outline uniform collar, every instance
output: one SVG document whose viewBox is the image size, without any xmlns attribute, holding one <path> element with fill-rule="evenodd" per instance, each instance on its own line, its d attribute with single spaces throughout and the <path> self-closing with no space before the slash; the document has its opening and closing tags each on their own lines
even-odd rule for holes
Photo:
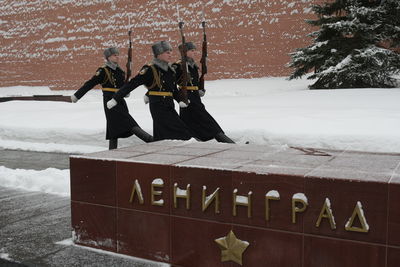
<svg viewBox="0 0 400 267">
<path fill-rule="evenodd" d="M 154 58 L 152 62 L 152 63 L 160 68 L 164 71 L 167 72 L 168 70 L 169 69 L 173 71 L 174 72 L 176 71 L 172 68 L 171 64 L 165 61 L 161 60 L 157 58 Z"/>
<path fill-rule="evenodd" d="M 187 57 L 187 62 L 190 67 L 194 68 L 198 68 L 198 67 L 193 58 Z"/>
<path fill-rule="evenodd" d="M 110 61 L 106 61 L 105 65 L 112 69 L 113 70 L 115 70 L 119 67 L 117 63 L 114 63 Z"/>
</svg>

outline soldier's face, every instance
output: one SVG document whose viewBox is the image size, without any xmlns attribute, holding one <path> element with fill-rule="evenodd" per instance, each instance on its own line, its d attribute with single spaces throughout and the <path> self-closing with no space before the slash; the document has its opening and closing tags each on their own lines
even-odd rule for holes
<svg viewBox="0 0 400 267">
<path fill-rule="evenodd" d="M 119 61 L 119 54 L 115 54 L 111 55 L 108 59 L 110 61 L 114 63 L 118 63 Z"/>
<path fill-rule="evenodd" d="M 172 51 L 167 51 L 157 56 L 158 59 L 168 62 L 170 62 L 172 57 Z"/>
<path fill-rule="evenodd" d="M 191 58 L 194 58 L 196 54 L 196 50 L 194 49 L 189 50 L 187 52 L 187 56 Z"/>
</svg>

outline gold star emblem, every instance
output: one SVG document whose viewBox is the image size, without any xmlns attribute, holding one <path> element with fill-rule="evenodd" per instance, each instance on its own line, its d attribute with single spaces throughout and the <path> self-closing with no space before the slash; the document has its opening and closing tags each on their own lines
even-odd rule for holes
<svg viewBox="0 0 400 267">
<path fill-rule="evenodd" d="M 237 238 L 233 232 L 232 230 L 231 230 L 226 237 L 215 239 L 216 244 L 217 243 L 221 250 L 221 262 L 230 261 L 230 260 L 242 265 L 242 255 L 243 253 L 249 245 L 248 241 L 243 241 Z"/>
</svg>

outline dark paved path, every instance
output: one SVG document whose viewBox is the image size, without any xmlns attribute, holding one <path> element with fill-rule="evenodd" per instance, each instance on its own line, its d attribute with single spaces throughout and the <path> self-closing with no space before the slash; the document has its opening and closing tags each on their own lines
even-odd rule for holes
<svg viewBox="0 0 400 267">
<path fill-rule="evenodd" d="M 51 167 L 59 169 L 69 169 L 69 154 L 59 153 L 37 152 L 14 150 L 0 149 L 0 166 L 4 166 L 8 168 L 15 169 L 19 168 L 22 169 L 27 169 L 42 170 Z"/>
<path fill-rule="evenodd" d="M 76 246 L 55 244 L 57 242 L 71 238 L 72 234 L 71 229 L 70 201 L 69 197 L 62 197 L 55 195 L 38 192 L 29 192 L 0 186 L 0 267 L 11 266 L 45 267 L 50 266 L 74 266 L 78 267 L 127 266 L 139 267 L 152 266 L 161 266 L 156 263 L 133 258 L 120 256 L 116 254 L 106 254 Z M 69 154 L 32 152 L 9 150 L 0 150 L 0 165 L 13 169 L 31 169 L 42 170 L 50 167 L 65 169 L 69 168 Z"/>
</svg>

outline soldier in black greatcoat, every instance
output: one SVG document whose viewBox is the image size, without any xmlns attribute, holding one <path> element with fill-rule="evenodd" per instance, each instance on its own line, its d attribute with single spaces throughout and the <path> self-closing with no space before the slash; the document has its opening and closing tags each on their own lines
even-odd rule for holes
<svg viewBox="0 0 400 267">
<path fill-rule="evenodd" d="M 199 90 L 199 68 L 193 59 L 196 47 L 192 42 L 186 42 L 187 57 L 188 73 L 187 94 L 190 102 L 188 107 L 180 108 L 180 117 L 191 130 L 194 134 L 196 138 L 202 141 L 207 141 L 215 138 L 218 142 L 235 143 L 230 138 L 226 136 L 224 132 L 215 120 L 207 111 L 200 97 L 204 96 L 206 90 Z M 182 83 L 182 64 L 180 60 L 173 64 L 175 71 L 176 69 L 178 86 Z M 182 49 L 182 45 L 180 45 L 179 49 Z"/>
<path fill-rule="evenodd" d="M 180 118 L 174 107 L 174 99 L 178 101 L 180 106 L 186 106 L 180 100 L 176 83 L 175 71 L 169 63 L 171 59 L 172 47 L 167 41 L 162 41 L 155 43 L 152 47 L 153 53 L 155 57 L 151 63 L 143 66 L 140 72 L 119 90 L 107 104 L 108 108 L 113 109 L 117 105 L 123 101 L 123 97 L 136 88 L 141 85 L 145 85 L 148 90 L 147 95 L 151 113 L 153 120 L 153 130 L 154 140 L 174 139 L 185 140 L 192 138 L 190 130 Z"/>
<path fill-rule="evenodd" d="M 107 123 L 106 128 L 106 139 L 109 140 L 109 149 L 115 149 L 118 145 L 118 138 L 125 138 L 134 134 L 144 141 L 149 142 L 153 141 L 153 137 L 139 127 L 138 123 L 134 120 L 130 114 L 126 103 L 123 98 L 114 109 L 110 110 L 106 108 L 106 104 L 124 83 L 125 77 L 125 72 L 118 66 L 119 56 L 118 48 L 112 47 L 106 49 L 104 52 L 105 59 L 107 60 L 104 66 L 98 68 L 96 74 L 71 96 L 71 101 L 75 103 L 96 85 L 101 84 L 103 93 L 103 104 Z"/>
</svg>

